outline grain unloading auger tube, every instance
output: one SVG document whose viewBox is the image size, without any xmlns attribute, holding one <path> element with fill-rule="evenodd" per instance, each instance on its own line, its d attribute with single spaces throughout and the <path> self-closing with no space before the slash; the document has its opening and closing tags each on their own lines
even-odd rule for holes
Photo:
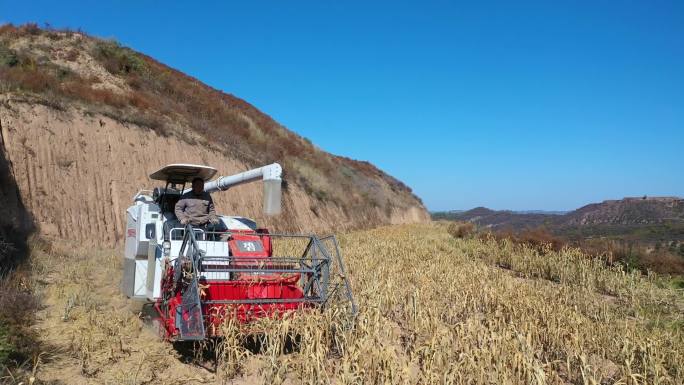
<svg viewBox="0 0 684 385">
<path fill-rule="evenodd" d="M 331 306 L 341 307 L 352 318 L 357 310 L 337 240 L 333 235 L 321 238 L 310 234 L 277 234 L 258 227 L 254 221 L 243 217 L 221 215 L 219 229 L 194 228 L 190 225 L 171 227 L 164 225 L 175 219 L 174 207 L 189 182 L 198 177 L 205 180 L 205 192 L 224 191 L 236 185 L 260 180 L 264 180 L 264 212 L 269 215 L 278 214 L 281 208 L 281 166 L 274 164 L 207 182 L 217 172 L 213 168 L 199 165 L 175 164 L 164 167 L 151 175 L 152 179 L 166 181 L 165 188 L 155 188 L 152 194 L 143 190 L 134 197 L 135 205 L 128 208 L 123 287 L 124 293 L 130 297 L 145 300 L 150 304 L 164 337 L 171 340 L 197 340 L 219 335 L 220 324 L 229 317 L 246 324 L 263 317 L 281 317 L 293 311 Z"/>
</svg>

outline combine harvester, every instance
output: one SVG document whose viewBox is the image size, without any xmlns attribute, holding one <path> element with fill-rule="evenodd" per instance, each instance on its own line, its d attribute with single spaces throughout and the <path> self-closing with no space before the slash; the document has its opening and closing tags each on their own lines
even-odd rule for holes
<svg viewBox="0 0 684 385">
<path fill-rule="evenodd" d="M 165 182 L 165 186 L 138 192 L 134 197 L 134 205 L 128 208 L 122 290 L 130 298 L 143 300 L 154 309 L 152 320 L 158 327 L 163 338 L 172 341 L 196 341 L 220 336 L 220 324 L 231 317 L 246 325 L 262 317 L 282 317 L 293 311 L 310 308 L 322 308 L 333 305 L 340 306 L 353 316 L 357 311 L 336 238 L 332 235 L 321 238 L 314 235 L 270 233 L 248 218 L 219 215 L 221 231 L 210 231 L 190 225 L 171 227 L 176 218 L 174 211 L 176 203 L 194 178 L 203 178 L 205 192 L 214 193 L 242 184 L 262 180 L 264 184 L 264 214 L 277 215 L 281 210 L 281 165 L 274 164 L 207 182 L 218 172 L 212 167 L 187 164 L 174 164 L 164 167 L 150 175 L 151 179 Z"/>
</svg>

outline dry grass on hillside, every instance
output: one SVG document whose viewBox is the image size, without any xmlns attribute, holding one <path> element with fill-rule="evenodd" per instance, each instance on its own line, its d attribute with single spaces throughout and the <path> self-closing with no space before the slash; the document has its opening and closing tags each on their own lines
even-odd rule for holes
<svg viewBox="0 0 684 385">
<path fill-rule="evenodd" d="M 565 248 L 578 248 L 585 254 L 600 259 L 608 265 L 620 264 L 630 270 L 639 270 L 646 275 L 650 271 L 665 275 L 684 276 L 684 258 L 680 255 L 674 253 L 672 249 L 650 247 L 645 243 L 633 242 L 622 240 L 605 239 L 597 238 L 571 241 L 562 237 L 555 235 L 543 228 L 533 228 L 516 232 L 510 231 L 480 231 L 476 233 L 478 237 L 493 239 L 503 243 L 507 242 L 524 245 L 542 252 L 549 248 L 555 251 L 559 251 Z M 475 233 L 476 229 L 471 222 L 453 222 L 451 227 L 457 229 L 470 229 L 469 233 Z"/>
<path fill-rule="evenodd" d="M 284 164 L 289 182 L 297 182 L 311 195 L 324 202 L 332 202 L 344 207 L 354 206 L 355 211 L 381 206 L 389 211 L 393 208 L 422 204 L 409 187 L 368 163 L 331 155 L 319 149 L 306 139 L 285 128 L 244 100 L 210 87 L 145 55 L 124 47 L 113 41 L 91 37 L 81 32 L 45 30 L 31 24 L 17 27 L 10 25 L 0 26 L 0 91 L 35 96 L 34 103 L 42 103 L 58 109 L 76 105 L 119 121 L 149 128 L 163 136 L 175 135 L 191 144 L 197 143 L 224 151 L 254 167 L 277 161 Z M 89 72 L 77 71 L 67 64 L 80 59 Z M 368 196 L 379 196 L 386 199 L 370 202 Z M 327 184 L 314 183 L 316 179 L 325 179 Z"/>
<path fill-rule="evenodd" d="M 40 295 L 48 306 L 41 315 L 39 332 L 49 350 L 42 355 L 36 377 L 45 383 L 178 384 L 183 383 L 398 384 L 684 384 L 684 335 L 681 303 L 683 294 L 668 287 L 658 278 L 605 267 L 603 263 L 570 249 L 542 251 L 506 242 L 450 236 L 444 224 L 387 227 L 344 235 L 341 242 L 361 311 L 353 330 L 341 328 L 340 315 L 333 308 L 323 313 L 300 314 L 283 321 L 263 321 L 262 352 L 255 352 L 244 344 L 248 338 L 231 322 L 223 326 L 227 337 L 216 349 L 218 364 L 216 372 L 201 368 L 167 344 L 156 340 L 130 310 L 129 302 L 117 293 L 121 257 L 113 251 L 93 253 L 80 252 L 81 256 L 34 255 L 37 272 L 47 277 Z M 284 353 L 286 336 L 295 336 L 294 352 Z"/>
</svg>

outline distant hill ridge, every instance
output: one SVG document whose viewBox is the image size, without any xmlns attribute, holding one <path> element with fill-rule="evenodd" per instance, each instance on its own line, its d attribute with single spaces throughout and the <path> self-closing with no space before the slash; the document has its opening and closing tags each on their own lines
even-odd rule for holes
<svg viewBox="0 0 684 385">
<path fill-rule="evenodd" d="M 519 230 L 544 226 L 558 233 L 571 233 L 584 229 L 589 229 L 600 234 L 604 232 L 618 233 L 621 229 L 631 231 L 640 227 L 658 225 L 675 228 L 674 237 L 684 238 L 684 232 L 678 229 L 684 229 L 684 199 L 679 197 L 628 197 L 617 200 L 606 200 L 600 203 L 589 204 L 564 214 L 553 214 L 540 212 L 523 213 L 501 210 L 493 210 L 483 207 L 478 207 L 470 210 L 459 212 L 441 212 L 433 213 L 433 219 L 446 219 L 472 222 L 482 227 L 494 229 L 504 229 Z"/>
<path fill-rule="evenodd" d="M 566 224 L 572 225 L 603 224 L 651 224 L 662 223 L 668 221 L 684 221 L 684 199 L 677 197 L 644 197 L 639 198 L 631 197 L 627 197 L 620 200 L 606 200 L 600 203 L 590 204 L 573 211 L 566 214 L 567 219 Z"/>
</svg>

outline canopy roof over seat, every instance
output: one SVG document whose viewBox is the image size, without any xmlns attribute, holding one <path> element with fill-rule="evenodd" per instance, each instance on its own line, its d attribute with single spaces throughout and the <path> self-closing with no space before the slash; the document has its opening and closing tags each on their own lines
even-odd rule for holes
<svg viewBox="0 0 684 385">
<path fill-rule="evenodd" d="M 193 179 L 198 177 L 206 181 L 213 177 L 218 172 L 215 168 L 203 165 L 185 164 L 170 164 L 150 174 L 150 179 L 164 181 L 175 183 L 190 183 Z"/>
</svg>

